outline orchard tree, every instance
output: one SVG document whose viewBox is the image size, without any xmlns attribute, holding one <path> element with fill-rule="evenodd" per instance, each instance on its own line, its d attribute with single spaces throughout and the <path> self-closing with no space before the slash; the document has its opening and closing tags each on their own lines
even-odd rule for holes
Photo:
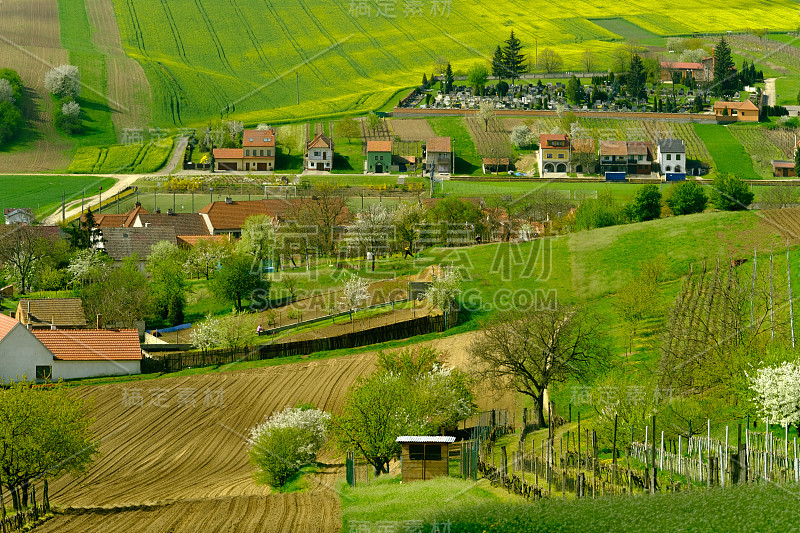
<svg viewBox="0 0 800 533">
<path fill-rule="evenodd" d="M 361 129 L 359 121 L 352 117 L 345 117 L 337 122 L 336 129 L 337 136 L 347 138 L 349 144 L 353 138 L 361 138 Z"/>
<path fill-rule="evenodd" d="M 12 87 L 10 82 L 6 79 L 0 77 L 0 103 L 7 102 L 12 104 L 16 104 L 16 99 L 14 96 L 14 91 Z"/>
<path fill-rule="evenodd" d="M 146 262 L 146 268 L 151 277 L 151 285 L 157 313 L 163 318 L 168 320 L 172 325 L 183 324 L 186 301 L 186 270 L 184 266 L 186 259 L 186 252 L 168 241 L 162 241 L 152 245 L 150 255 Z"/>
<path fill-rule="evenodd" d="M 521 124 L 513 128 L 510 136 L 510 140 L 513 145 L 518 148 L 525 148 L 531 146 L 536 142 L 536 138 L 533 134 L 528 126 Z"/>
<path fill-rule="evenodd" d="M 378 253 L 388 250 L 391 243 L 394 239 L 394 228 L 391 217 L 387 210 L 380 205 L 373 204 L 357 214 L 355 220 L 345 227 L 345 241 L 349 249 L 364 255 L 370 254 L 372 259 L 372 270 L 375 271 L 375 263 Z"/>
<path fill-rule="evenodd" d="M 414 242 L 417 237 L 418 226 L 424 221 L 426 211 L 423 205 L 415 202 L 409 203 L 401 203 L 398 207 L 392 214 L 392 222 L 394 226 L 396 238 L 399 243 L 407 244 L 409 248 L 413 249 Z"/>
<path fill-rule="evenodd" d="M 98 278 L 101 270 L 106 264 L 104 257 L 97 249 L 91 248 L 77 251 L 69 263 L 66 270 L 70 277 L 71 284 L 76 287 L 81 287 Z"/>
<path fill-rule="evenodd" d="M 370 111 L 366 118 L 367 125 L 370 130 L 376 130 L 384 122 L 374 111 Z"/>
<path fill-rule="evenodd" d="M 277 488 L 281 487 L 304 466 L 316 461 L 317 454 L 327 442 L 331 414 L 308 406 L 287 407 L 286 409 L 269 417 L 261 424 L 251 430 L 249 456 L 256 469 L 254 476 L 256 481 Z"/>
<path fill-rule="evenodd" d="M 500 388 L 509 387 L 533 400 L 533 423 L 539 426 L 544 425 L 544 407 L 546 390 L 554 385 L 569 380 L 584 381 L 606 366 L 609 354 L 609 347 L 600 321 L 586 310 L 575 307 L 560 306 L 556 309 L 520 309 L 501 313 L 487 323 L 469 347 L 470 360 L 482 382 L 495 382 Z"/>
<path fill-rule="evenodd" d="M 276 229 L 271 218 L 264 214 L 258 214 L 247 217 L 242 226 L 241 239 L 237 242 L 236 247 L 240 253 L 251 256 L 256 262 L 261 263 L 270 259 L 273 255 L 277 245 L 276 238 Z"/>
<path fill-rule="evenodd" d="M 684 215 L 698 213 L 702 213 L 705 209 L 708 203 L 708 198 L 701 185 L 694 181 L 685 181 L 672 186 L 666 198 L 665 202 L 675 215 Z"/>
<path fill-rule="evenodd" d="M 442 269 L 441 275 L 436 275 L 425 293 L 425 297 L 432 306 L 446 313 L 454 309 L 457 297 L 460 293 L 461 276 L 457 269 L 450 267 Z"/>
<path fill-rule="evenodd" d="M 754 196 L 748 185 L 740 178 L 733 174 L 727 173 L 717 175 L 714 179 L 712 187 L 711 202 L 716 209 L 730 211 L 747 210 L 749 205 L 753 202 Z"/>
<path fill-rule="evenodd" d="M 218 265 L 232 253 L 230 245 L 226 242 L 222 242 L 204 239 L 201 239 L 190 249 L 184 266 L 188 273 L 192 276 L 197 276 L 204 275 L 206 280 L 210 279 L 211 272 L 215 271 Z"/>
<path fill-rule="evenodd" d="M 563 58 L 556 52 L 550 48 L 545 48 L 539 53 L 538 62 L 538 67 L 548 73 L 552 73 L 561 70 L 563 66 Z"/>
<path fill-rule="evenodd" d="M 0 396 L 0 483 L 11 492 L 13 508 L 19 513 L 28 506 L 29 489 L 36 480 L 56 480 L 66 473 L 78 478 L 86 472 L 99 451 L 99 440 L 95 440 L 91 430 L 91 419 L 87 402 L 69 393 L 66 386 L 58 384 L 45 388 L 35 388 L 24 382 L 8 383 Z"/>
<path fill-rule="evenodd" d="M 376 475 L 389 473 L 389 461 L 400 453 L 400 446 L 395 440 L 402 435 L 435 435 L 445 428 L 451 428 L 474 413 L 475 405 L 470 383 L 466 375 L 456 369 L 445 368 L 442 363 L 444 354 L 423 346 L 415 350 L 410 348 L 393 354 L 379 354 L 377 371 L 369 376 L 359 378 L 348 391 L 341 414 L 333 418 L 333 436 L 341 451 L 358 450 L 375 469 Z"/>
<path fill-rule="evenodd" d="M 488 131 L 488 124 L 494 119 L 495 115 L 495 105 L 493 101 L 487 100 L 481 102 L 479 108 L 476 114 L 479 119 L 484 122 L 485 131 L 489 132 Z"/>
<path fill-rule="evenodd" d="M 154 299 L 147 279 L 137 266 L 139 259 L 135 254 L 123 260 L 119 267 L 105 265 L 97 270 L 91 281 L 80 289 L 80 294 L 86 316 L 92 317 L 102 314 L 105 324 L 119 324 L 123 327 L 132 328 L 136 322 L 152 314 L 154 307 Z"/>
<path fill-rule="evenodd" d="M 81 91 L 81 76 L 77 66 L 65 64 L 53 68 L 46 73 L 44 81 L 45 88 L 53 95 L 60 98 L 65 97 L 77 97 Z"/>
<path fill-rule="evenodd" d="M 21 224 L 11 225 L 0 226 L 0 261 L 7 266 L 19 282 L 20 293 L 24 295 L 30 287 L 33 276 L 41 261 L 48 253 L 52 244 L 50 240 L 43 237 L 38 227 Z"/>
<path fill-rule="evenodd" d="M 749 376 L 751 389 L 755 394 L 754 400 L 759 407 L 763 417 L 785 426 L 795 424 L 800 434 L 800 364 L 793 362 L 785 362 L 780 365 L 763 367 L 758 369 L 753 376 Z"/>
<path fill-rule="evenodd" d="M 349 312 L 351 323 L 353 320 L 353 312 L 359 308 L 362 304 L 370 298 L 370 294 L 368 290 L 369 282 L 353 273 L 344 283 L 342 290 L 343 294 L 342 299 L 342 306 Z"/>
<path fill-rule="evenodd" d="M 269 281 L 263 280 L 251 257 L 238 254 L 233 254 L 222 261 L 220 271 L 211 279 L 210 286 L 213 293 L 221 299 L 235 302 L 237 311 L 243 309 L 243 299 L 252 298 L 254 291 L 262 291 L 268 293 L 270 285 Z"/>
<path fill-rule="evenodd" d="M 324 255 L 332 255 L 336 244 L 334 237 L 335 228 L 346 224 L 351 216 L 346 204 L 343 192 L 333 184 L 325 183 L 319 183 L 311 192 L 311 197 L 302 199 L 291 207 L 292 214 L 291 218 L 296 222 L 284 225 L 286 231 L 294 240 L 301 241 L 301 244 L 309 249 L 314 249 Z"/>
</svg>

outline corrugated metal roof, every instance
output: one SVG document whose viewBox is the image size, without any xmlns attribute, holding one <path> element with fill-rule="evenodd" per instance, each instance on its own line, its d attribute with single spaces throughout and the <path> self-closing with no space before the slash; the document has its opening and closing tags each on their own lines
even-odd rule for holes
<svg viewBox="0 0 800 533">
<path fill-rule="evenodd" d="M 396 438 L 396 442 L 401 443 L 445 443 L 449 444 L 455 442 L 455 437 L 451 436 L 400 436 Z"/>
</svg>

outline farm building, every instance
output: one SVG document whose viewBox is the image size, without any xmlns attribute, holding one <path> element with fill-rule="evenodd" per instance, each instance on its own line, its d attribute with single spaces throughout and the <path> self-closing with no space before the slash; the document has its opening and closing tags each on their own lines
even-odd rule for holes
<svg viewBox="0 0 800 533">
<path fill-rule="evenodd" d="M 508 171 L 510 167 L 510 158 L 482 158 L 482 168 L 483 174 L 487 174 L 493 172 Z"/>
<path fill-rule="evenodd" d="M 312 141 L 307 141 L 305 157 L 305 167 L 307 170 L 328 171 L 332 169 L 334 154 L 334 144 L 333 140 L 322 134 L 317 134 Z"/>
<path fill-rule="evenodd" d="M 714 103 L 713 110 L 714 108 L 715 119 L 719 122 L 727 123 L 732 122 L 758 122 L 759 118 L 759 108 L 750 99 L 743 102 L 736 101 L 732 102 L 718 101 Z"/>
<path fill-rule="evenodd" d="M 545 173 L 556 172 L 564 173 L 567 172 L 570 158 L 570 141 L 568 135 L 564 134 L 542 134 L 539 138 L 539 166 L 543 176 Z"/>
<path fill-rule="evenodd" d="M 429 172 L 431 168 L 435 168 L 435 172 L 448 174 L 452 173 L 453 167 L 453 157 L 451 137 L 432 137 L 426 141 L 426 167 Z"/>
<path fill-rule="evenodd" d="M 243 171 L 270 171 L 274 170 L 276 151 L 276 130 L 273 128 L 261 130 L 256 129 L 244 130 L 242 140 L 242 148 L 214 148 L 213 153 L 215 162 L 218 170 Z"/>
<path fill-rule="evenodd" d="M 657 160 L 661 173 L 686 173 L 686 149 L 683 139 L 660 139 L 657 144 Z"/>
<path fill-rule="evenodd" d="M 65 330 L 37 329 L 31 330 L 13 318 L 0 314 L 0 381 L 18 381 L 24 378 L 31 381 L 49 379 L 53 380 L 115 375 L 139 374 L 142 355 L 137 330 Z"/>
<path fill-rule="evenodd" d="M 772 161 L 773 173 L 773 177 L 795 177 L 796 175 L 795 165 L 794 161 L 774 160 Z"/>
<path fill-rule="evenodd" d="M 30 329 L 36 329 L 56 327 L 56 328 L 77 329 L 85 328 L 87 324 L 80 298 L 49 298 L 47 299 L 23 299 L 18 302 L 15 316 L 18 321 Z"/>
<path fill-rule="evenodd" d="M 9 208 L 4 210 L 5 224 L 18 224 L 16 223 L 33 224 L 35 221 L 35 217 L 31 208 Z"/>
<path fill-rule="evenodd" d="M 673 73 L 677 75 L 698 81 L 711 81 L 713 77 L 713 58 L 703 58 L 702 62 L 661 62 L 661 76 L 663 80 L 667 81 L 672 79 Z"/>
<path fill-rule="evenodd" d="M 367 141 L 367 157 L 365 163 L 365 172 L 374 173 L 386 173 L 390 172 L 392 159 L 392 141 Z"/>
<path fill-rule="evenodd" d="M 449 458 L 448 453 L 449 445 L 455 441 L 455 437 L 449 436 L 400 436 L 395 440 L 402 446 L 401 461 L 402 482 L 432 479 L 436 477 L 447 476 L 449 472 Z"/>
</svg>

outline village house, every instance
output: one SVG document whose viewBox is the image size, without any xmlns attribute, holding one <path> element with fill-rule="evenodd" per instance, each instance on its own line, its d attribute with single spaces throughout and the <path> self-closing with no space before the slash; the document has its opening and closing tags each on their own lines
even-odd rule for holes
<svg viewBox="0 0 800 533">
<path fill-rule="evenodd" d="M 0 314 L 0 380 L 7 382 L 25 379 L 29 381 L 72 379 L 105 376 L 139 374 L 141 370 L 142 351 L 139 342 L 139 333 L 135 330 L 40 329 L 29 330 L 25 325 L 10 317 Z"/>
<path fill-rule="evenodd" d="M 453 170 L 453 155 L 451 137 L 434 137 L 427 140 L 426 144 L 425 161 L 428 172 L 433 168 L 436 173 L 445 174 L 450 174 Z"/>
<path fill-rule="evenodd" d="M 653 153 L 650 143 L 641 141 L 600 141 L 599 150 L 599 159 L 602 172 L 620 173 L 644 175 L 649 175 L 652 170 Z"/>
<path fill-rule="evenodd" d="M 392 160 L 392 141 L 367 141 L 367 151 L 365 165 L 365 172 L 374 173 L 386 173 L 390 172 Z"/>
<path fill-rule="evenodd" d="M 81 298 L 49 298 L 47 299 L 23 299 L 18 302 L 15 316 L 18 321 L 30 329 L 35 329 L 56 327 L 62 329 L 77 329 L 86 328 L 87 324 L 83 309 Z"/>
<path fill-rule="evenodd" d="M 17 224 L 21 223 L 30 225 L 35 223 L 35 216 L 31 208 L 6 208 L 4 211 L 5 224 Z"/>
<path fill-rule="evenodd" d="M 539 138 L 539 166 L 543 176 L 545 173 L 558 172 L 563 173 L 567 172 L 570 159 L 570 141 L 568 135 L 564 134 L 542 134 Z"/>
<path fill-rule="evenodd" d="M 719 123 L 742 122 L 759 122 L 759 109 L 757 105 L 749 100 L 741 102 L 739 101 L 728 102 L 724 101 L 716 101 L 713 106 L 715 118 Z"/>
<path fill-rule="evenodd" d="M 282 220 L 287 220 L 295 209 L 300 206 L 300 199 L 267 199 L 244 201 L 235 201 L 227 197 L 225 201 L 215 201 L 201 209 L 199 213 L 205 224 L 209 235 L 229 235 L 237 238 L 241 236 L 241 228 L 248 217 L 255 215 L 265 215 L 271 218 L 276 224 Z"/>
<path fill-rule="evenodd" d="M 217 170 L 242 171 L 273 171 L 275 166 L 276 150 L 276 132 L 274 128 L 260 130 L 258 129 L 243 130 L 242 148 L 214 148 L 213 153 Z"/>
<path fill-rule="evenodd" d="M 334 155 L 334 141 L 323 134 L 317 134 L 312 141 L 307 141 L 305 156 L 305 167 L 308 170 L 325 171 L 332 171 Z"/>
<path fill-rule="evenodd" d="M 571 141 L 571 145 L 572 153 L 570 159 L 570 168 L 571 172 L 587 174 L 594 174 L 597 170 L 597 153 L 594 139 L 575 139 Z"/>
<path fill-rule="evenodd" d="M 686 149 L 683 139 L 660 139 L 657 144 L 657 162 L 661 173 L 669 173 L 686 174 Z"/>
<path fill-rule="evenodd" d="M 177 236 L 174 227 L 107 227 L 99 230 L 97 240 L 93 246 L 97 249 L 103 251 L 114 260 L 117 265 L 127 258 L 135 254 L 138 258 L 137 267 L 144 273 L 146 260 L 150 255 L 153 245 L 163 241 L 173 244 L 177 244 Z"/>
</svg>

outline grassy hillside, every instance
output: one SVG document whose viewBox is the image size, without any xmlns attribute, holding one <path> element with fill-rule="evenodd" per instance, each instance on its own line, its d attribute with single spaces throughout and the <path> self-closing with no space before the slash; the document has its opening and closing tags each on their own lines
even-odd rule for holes
<svg viewBox="0 0 800 533">
<path fill-rule="evenodd" d="M 228 114 L 250 122 L 267 121 L 274 122 L 315 115 L 333 115 L 378 108 L 394 97 L 400 89 L 418 84 L 424 72 L 430 75 L 435 60 L 441 55 L 463 71 L 476 61 L 484 61 L 513 27 L 533 54 L 534 36 L 540 49 L 553 46 L 564 56 L 566 69 L 578 69 L 583 51 L 588 48 L 595 52 L 599 69 L 605 68 L 610 52 L 625 37 L 612 32 L 607 27 L 628 35 L 666 35 L 746 29 L 752 9 L 759 4 L 748 0 L 720 13 L 715 5 L 655 5 L 643 1 L 541 5 L 533 18 L 526 4 L 509 0 L 489 4 L 475 0 L 437 4 L 450 6 L 449 10 L 431 12 L 431 2 L 421 2 L 421 12 L 405 11 L 406 5 L 398 1 L 393 12 L 379 13 L 376 2 L 363 2 L 370 12 L 355 9 L 361 3 L 329 0 L 281 3 L 270 0 L 251 2 L 233 1 L 217 3 L 199 0 L 113 0 L 125 51 L 143 65 L 153 91 L 154 121 L 158 126 L 193 124 Z M 760 21 L 769 28 L 788 27 L 796 6 L 787 0 L 780 0 L 760 12 Z M 627 23 L 603 27 L 589 18 L 623 18 Z"/>
<path fill-rule="evenodd" d="M 60 206 L 63 192 L 67 202 L 81 198 L 82 191 L 86 190 L 88 195 L 95 194 L 101 185 L 105 191 L 117 180 L 107 178 L 47 175 L 49 176 L 0 176 L 0 203 L 5 208 L 19 208 L 24 207 L 33 208 L 38 217 L 42 217 L 50 214 Z M 0 223 L 4 223 L 4 217 L 0 209 Z"/>
</svg>

